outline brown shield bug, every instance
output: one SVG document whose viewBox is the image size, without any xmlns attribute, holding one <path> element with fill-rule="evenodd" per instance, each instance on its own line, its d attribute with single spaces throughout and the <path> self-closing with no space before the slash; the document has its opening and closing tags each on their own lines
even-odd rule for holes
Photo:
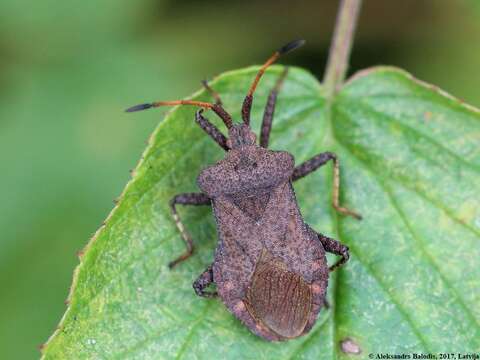
<svg viewBox="0 0 480 360">
<path fill-rule="evenodd" d="M 180 194 L 173 197 L 170 204 L 174 220 L 187 246 L 187 251 L 168 265 L 172 267 L 192 255 L 194 246 L 176 211 L 176 205 L 212 205 L 216 221 L 219 239 L 213 263 L 203 272 L 193 284 L 196 294 L 203 297 L 219 296 L 231 312 L 256 334 L 270 341 L 280 341 L 298 337 L 307 333 L 315 323 L 320 308 L 324 306 L 329 273 L 349 260 L 348 247 L 335 240 L 317 232 L 304 222 L 297 203 L 292 183 L 314 171 L 329 161 L 333 161 L 333 207 L 341 213 L 360 219 L 360 215 L 339 205 L 339 162 L 337 156 L 330 152 L 321 153 L 295 167 L 293 156 L 287 152 L 267 150 L 278 91 L 288 71 L 282 73 L 268 98 L 262 123 L 259 145 L 250 127 L 250 114 L 254 92 L 265 70 L 282 55 L 303 45 L 304 40 L 297 40 L 285 45 L 273 54 L 259 70 L 242 105 L 242 123 L 234 124 L 231 117 L 222 106 L 219 96 L 204 82 L 206 89 L 212 93 L 216 100 L 215 104 L 191 100 L 165 101 L 142 104 L 129 108 L 129 112 L 167 105 L 192 105 L 212 110 L 222 119 L 228 130 L 228 138 L 202 114 L 204 109 L 197 111 L 195 119 L 200 126 L 226 153 L 225 158 L 214 165 L 204 169 L 196 180 L 202 192 Z M 341 259 L 328 268 L 325 252 L 341 255 Z M 212 283 L 216 284 L 218 293 L 205 290 Z"/>
</svg>

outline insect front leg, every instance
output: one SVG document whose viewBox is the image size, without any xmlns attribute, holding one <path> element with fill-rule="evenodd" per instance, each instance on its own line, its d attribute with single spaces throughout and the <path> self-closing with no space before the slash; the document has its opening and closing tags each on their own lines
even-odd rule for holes
<svg viewBox="0 0 480 360">
<path fill-rule="evenodd" d="M 173 261 L 169 263 L 169 267 L 172 268 L 180 262 L 185 260 L 192 255 L 194 248 L 193 242 L 190 236 L 186 230 L 177 212 L 176 207 L 177 204 L 188 205 L 209 205 L 211 202 L 207 195 L 200 193 L 184 193 L 174 196 L 170 201 L 170 206 L 173 218 L 177 227 L 180 232 L 182 237 L 185 242 L 187 249 L 183 254 Z"/>
<path fill-rule="evenodd" d="M 333 162 L 333 187 L 332 200 L 333 206 L 335 210 L 343 214 L 351 216 L 359 220 L 363 219 L 361 215 L 353 211 L 339 205 L 339 197 L 340 175 L 339 161 L 335 153 L 329 152 L 325 152 L 317 155 L 308 160 L 301 164 L 295 167 L 292 177 L 292 181 L 295 181 L 301 178 L 306 176 L 325 164 L 330 160 L 334 161 Z"/>
<path fill-rule="evenodd" d="M 288 72 L 288 68 L 285 69 L 280 76 L 277 81 L 275 86 L 270 93 L 267 102 L 264 112 L 260 135 L 260 146 L 266 148 L 268 147 L 270 133 L 271 131 L 274 113 L 277 99 L 278 93 L 285 78 Z"/>
<path fill-rule="evenodd" d="M 213 283 L 213 273 L 212 264 L 194 281 L 193 286 L 194 290 L 197 295 L 201 297 L 212 298 L 217 296 L 217 291 L 213 292 L 205 291 L 205 290 L 209 285 Z"/>
<path fill-rule="evenodd" d="M 325 250 L 326 251 L 333 254 L 340 255 L 342 258 L 333 265 L 329 267 L 329 271 L 331 272 L 346 263 L 349 259 L 349 249 L 347 246 L 336 240 L 323 235 L 323 234 L 314 231 Z"/>
<path fill-rule="evenodd" d="M 230 150 L 227 144 L 227 139 L 219 129 L 207 119 L 202 116 L 203 109 L 197 111 L 195 115 L 195 120 L 204 131 L 221 147 L 226 151 Z"/>
<path fill-rule="evenodd" d="M 214 97 L 215 101 L 216 104 L 222 106 L 223 104 L 219 95 L 215 90 L 210 87 L 207 81 L 208 80 L 202 80 L 202 84 L 206 91 L 208 92 Z"/>
</svg>

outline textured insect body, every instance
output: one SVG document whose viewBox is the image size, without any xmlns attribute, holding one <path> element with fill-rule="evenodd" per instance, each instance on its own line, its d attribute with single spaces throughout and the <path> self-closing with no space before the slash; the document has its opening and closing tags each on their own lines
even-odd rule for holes
<svg viewBox="0 0 480 360">
<path fill-rule="evenodd" d="M 219 241 L 213 266 L 213 280 L 217 285 L 218 293 L 228 308 L 251 329 L 259 335 L 269 340 L 280 340 L 300 336 L 311 328 L 324 301 L 328 278 L 328 269 L 324 250 L 315 233 L 304 223 L 298 207 L 290 180 L 294 169 L 293 157 L 285 152 L 274 152 L 252 145 L 230 150 L 225 160 L 203 171 L 198 180 L 199 187 L 211 198 L 218 229 Z"/>
<path fill-rule="evenodd" d="M 193 251 L 193 243 L 176 213 L 176 204 L 212 205 L 219 237 L 213 264 L 208 267 L 193 284 L 196 294 L 210 298 L 218 294 L 206 290 L 211 283 L 216 283 L 219 296 L 231 312 L 256 334 L 270 341 L 280 341 L 301 336 L 311 329 L 325 300 L 329 272 L 348 261 L 348 248 L 337 241 L 316 232 L 304 222 L 297 203 L 292 182 L 310 173 L 330 160 L 334 161 L 334 177 L 333 206 L 342 213 L 360 218 L 357 214 L 338 205 L 338 185 L 339 169 L 337 157 L 331 152 L 322 153 L 295 167 L 293 155 L 283 151 L 272 151 L 267 149 L 277 93 L 287 72 L 282 74 L 268 100 L 262 125 L 260 144 L 256 145 L 256 137 L 249 126 L 250 110 L 256 86 L 265 69 L 283 53 L 302 45 L 302 40 L 288 44 L 273 55 L 259 71 L 243 104 L 242 113 L 243 123 L 235 124 L 221 105 L 220 99 L 216 93 L 217 104 L 190 101 L 160 102 L 135 106 L 130 111 L 141 110 L 159 105 L 182 104 L 196 105 L 211 109 L 221 117 L 228 129 L 228 139 L 198 111 L 195 120 L 226 152 L 225 158 L 202 171 L 197 180 L 202 193 L 181 194 L 174 197 L 170 203 L 174 219 L 187 245 L 187 251 L 169 265 L 172 267 L 189 257 Z M 341 255 L 342 259 L 329 268 L 326 261 L 325 251 Z"/>
</svg>

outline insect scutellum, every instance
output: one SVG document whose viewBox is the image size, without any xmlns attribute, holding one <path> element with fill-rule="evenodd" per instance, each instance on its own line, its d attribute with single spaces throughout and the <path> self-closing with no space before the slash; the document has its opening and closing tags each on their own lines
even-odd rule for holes
<svg viewBox="0 0 480 360">
<path fill-rule="evenodd" d="M 224 109 L 219 97 L 208 85 L 205 80 L 202 82 L 205 88 L 214 95 L 217 103 L 213 103 L 191 100 L 157 101 L 150 103 L 138 104 L 127 109 L 126 112 L 134 112 L 162 106 L 183 105 L 191 105 L 203 108 L 196 113 L 196 121 L 200 123 L 206 132 L 213 137 L 217 137 L 216 141 L 226 150 L 245 145 L 253 145 L 256 141 L 256 136 L 250 128 L 250 116 L 253 99 L 253 95 L 261 78 L 269 66 L 276 62 L 279 57 L 304 45 L 305 40 L 295 40 L 283 46 L 279 49 L 261 66 L 254 79 L 243 102 L 241 111 L 242 117 L 242 123 L 234 124 L 231 115 Z M 228 139 L 212 124 L 202 117 L 203 109 L 211 109 L 221 118 L 228 130 Z M 275 89 L 279 88 L 288 71 L 286 67 L 284 71 L 277 81 Z"/>
</svg>

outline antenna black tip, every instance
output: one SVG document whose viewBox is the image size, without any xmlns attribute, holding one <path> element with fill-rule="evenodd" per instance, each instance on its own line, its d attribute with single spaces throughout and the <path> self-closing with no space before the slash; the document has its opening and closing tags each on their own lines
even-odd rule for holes
<svg viewBox="0 0 480 360">
<path fill-rule="evenodd" d="M 281 56 L 282 55 L 286 54 L 304 45 L 306 41 L 302 39 L 297 39 L 299 40 L 295 40 L 285 45 L 278 50 L 278 52 Z"/>
<path fill-rule="evenodd" d="M 141 104 L 133 106 L 125 110 L 127 112 L 134 112 L 148 109 L 152 107 L 153 107 L 153 105 L 149 103 L 144 103 L 146 104 Z"/>
</svg>

